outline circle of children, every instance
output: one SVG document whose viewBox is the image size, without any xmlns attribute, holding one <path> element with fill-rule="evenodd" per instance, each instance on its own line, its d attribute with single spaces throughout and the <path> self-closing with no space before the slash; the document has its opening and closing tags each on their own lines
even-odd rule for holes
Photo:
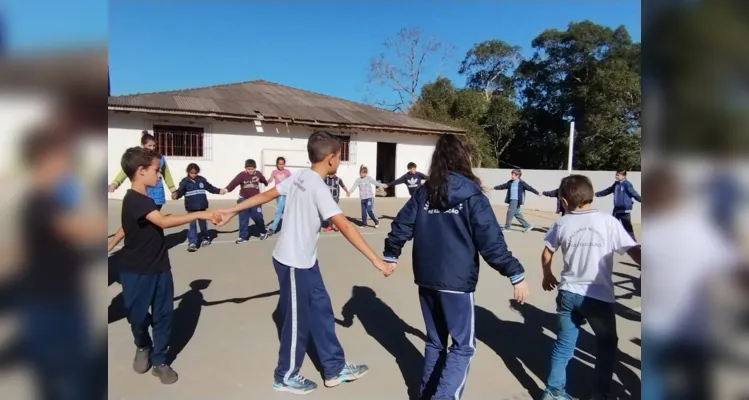
<svg viewBox="0 0 749 400">
<path fill-rule="evenodd" d="M 489 266 L 508 278 L 514 289 L 514 298 L 522 303 L 529 294 L 523 267 L 507 248 L 502 232 L 509 230 L 512 219 L 517 217 L 526 232 L 532 228 L 520 212 L 527 191 L 540 194 L 521 179 L 521 170 L 512 170 L 511 180 L 491 189 L 506 190 L 507 220 L 504 227 L 499 224 L 479 179 L 472 173 L 469 147 L 453 135 L 443 135 L 437 140 L 428 176 L 416 171 L 416 164 L 408 164 L 409 173 L 386 185 L 373 180 L 364 166 L 352 189 L 360 189 L 363 226 L 371 216 L 376 228 L 379 222 L 372 209 L 374 198 L 372 186 L 385 188 L 405 182 L 411 196 L 392 223 L 382 256 L 375 252 L 337 206 L 341 189 L 351 194 L 336 173 L 340 160 L 341 143 L 328 132 L 314 132 L 309 138 L 307 147 L 311 168 L 290 173 L 281 157 L 271 178 L 276 186 L 261 193 L 259 184 L 269 185 L 252 160 L 223 190 L 208 183 L 194 163 L 187 167 L 187 175 L 175 190 L 165 161 L 155 149 L 155 138 L 144 131 L 140 147 L 129 148 L 121 158 L 122 171 L 108 188 L 113 191 L 128 177 L 132 184 L 122 203 L 121 227 L 108 243 L 109 252 L 123 239 L 121 279 L 125 307 L 136 345 L 133 367 L 138 374 L 150 371 L 165 384 L 175 383 L 179 376 L 166 362 L 173 309 L 173 279 L 163 230 L 189 223 L 188 252 L 210 244 L 206 231 L 206 220 L 220 227 L 239 215 L 239 244 L 248 240 L 248 223 L 251 218 L 261 230 L 261 240 L 276 232 L 282 212 L 285 221 L 271 258 L 280 286 L 279 307 L 283 324 L 273 389 L 302 395 L 317 389 L 317 384 L 299 374 L 310 337 L 315 342 L 327 388 L 359 379 L 369 371 L 366 365 L 349 363 L 335 333 L 334 313 L 319 268 L 316 250 L 321 228 L 337 230 L 386 277 L 393 274 L 405 243 L 413 239 L 413 269 L 427 333 L 421 395 L 425 399 L 459 399 L 464 390 L 475 347 L 474 294 L 479 274 L 478 253 Z M 633 200 L 642 201 L 621 170 L 612 186 L 595 194 L 590 180 L 581 174 L 564 177 L 559 188 L 542 194 L 557 198 L 561 217 L 546 231 L 542 262 L 544 291 L 557 290 L 559 328 L 551 356 L 543 399 L 565 399 L 565 368 L 572 357 L 581 321 L 588 320 L 597 337 L 596 377 L 592 393 L 599 398 L 610 396 L 617 343 L 612 275 L 613 253 L 628 254 L 640 264 L 640 246 L 635 242 L 629 215 Z M 240 186 L 238 204 L 229 209 L 209 210 L 205 192 L 225 194 Z M 164 215 L 159 211 L 166 200 L 161 179 L 165 179 L 174 199 L 184 196 L 187 215 Z M 591 209 L 593 197 L 614 194 L 614 216 Z M 277 211 L 269 232 L 265 231 L 260 205 L 276 200 Z M 561 248 L 565 264 L 559 281 L 551 269 L 552 255 Z M 436 367 L 442 356 L 446 359 L 442 368 Z M 454 341 L 448 349 L 448 335 Z M 202 239 L 195 224 L 200 223 Z"/>
</svg>

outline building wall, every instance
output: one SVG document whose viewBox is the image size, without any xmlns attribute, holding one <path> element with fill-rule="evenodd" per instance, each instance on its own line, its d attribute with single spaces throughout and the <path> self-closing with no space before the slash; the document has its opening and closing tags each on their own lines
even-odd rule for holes
<svg viewBox="0 0 749 400">
<path fill-rule="evenodd" d="M 523 170 L 522 179 L 534 188 L 540 192 L 552 190 L 558 188 L 561 179 L 567 175 L 567 171 L 559 170 Z M 484 186 L 495 186 L 507 182 L 510 178 L 511 169 L 474 169 L 474 173 L 480 178 Z M 572 171 L 576 173 L 583 174 L 590 178 L 596 191 L 608 188 L 614 181 L 615 171 Z M 527 193 L 526 202 L 524 208 L 531 210 L 550 211 L 556 211 L 556 199 Z M 613 202 L 612 195 L 606 197 L 594 199 L 593 206 L 602 211 L 613 212 Z M 627 178 L 642 196 L 641 185 L 641 172 L 628 172 Z M 488 195 L 493 204 L 504 204 L 505 191 L 497 191 L 491 190 Z M 632 220 L 636 223 L 641 223 L 641 204 L 635 201 L 632 214 Z"/>
<path fill-rule="evenodd" d="M 274 166 L 276 157 L 283 156 L 287 159 L 287 166 L 292 172 L 309 166 L 306 150 L 307 139 L 314 129 L 305 127 L 263 123 L 259 127 L 251 122 L 232 122 L 203 118 L 188 118 L 168 116 L 157 116 L 135 113 L 119 113 L 110 111 L 108 135 L 108 176 L 111 181 L 120 170 L 119 161 L 125 149 L 138 145 L 143 128 L 150 131 L 154 124 L 202 126 L 210 137 L 206 138 L 204 144 L 206 155 L 202 160 L 180 157 L 166 157 L 176 185 L 185 175 L 185 169 L 189 163 L 194 162 L 200 166 L 202 175 L 219 188 L 226 186 L 233 177 L 244 168 L 244 161 L 249 158 L 256 160 L 261 171 L 268 177 Z M 359 166 L 363 164 L 369 166 L 370 174 L 374 176 L 377 166 L 377 141 L 396 143 L 396 176 L 406 173 L 407 162 L 414 161 L 424 173 L 432 154 L 437 137 L 433 135 L 413 135 L 379 132 L 344 132 L 336 130 L 328 130 L 334 134 L 351 134 L 350 161 L 341 164 L 337 173 L 349 187 L 358 176 Z M 121 188 L 109 195 L 109 199 L 122 199 L 129 184 L 125 183 Z M 396 190 L 396 197 L 408 197 L 407 189 L 401 184 Z M 209 194 L 209 198 L 230 198 L 238 196 L 238 189 L 224 196 Z M 352 197 L 359 197 L 358 190 Z"/>
</svg>

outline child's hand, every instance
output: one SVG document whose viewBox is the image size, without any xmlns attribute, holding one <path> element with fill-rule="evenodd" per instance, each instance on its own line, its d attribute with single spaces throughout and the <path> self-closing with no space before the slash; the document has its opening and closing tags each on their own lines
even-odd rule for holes
<svg viewBox="0 0 749 400">
<path fill-rule="evenodd" d="M 529 295 L 529 289 L 526 280 L 514 285 L 514 298 L 518 303 L 523 304 L 526 299 Z"/>
<path fill-rule="evenodd" d="M 227 192 L 226 188 L 222 188 L 221 190 L 220 188 L 220 193 L 218 194 L 223 195 L 227 193 Z"/>
<path fill-rule="evenodd" d="M 389 276 L 393 273 L 396 266 L 396 264 L 394 263 L 389 263 L 384 261 L 384 260 L 379 259 L 372 263 L 376 268 L 382 272 L 385 277 Z"/>
<path fill-rule="evenodd" d="M 386 189 L 388 188 L 388 185 L 387 184 L 383 184 L 383 188 Z"/>
<path fill-rule="evenodd" d="M 112 183 L 108 185 L 108 192 L 112 193 L 113 192 L 117 189 L 117 185 L 116 185 L 113 183 Z"/>
<path fill-rule="evenodd" d="M 558 285 L 559 283 L 555 276 L 552 274 L 548 274 L 546 275 L 545 275 L 542 282 L 542 286 L 543 290 L 548 291 L 554 290 Z"/>
<path fill-rule="evenodd" d="M 350 192 L 347 191 L 346 194 L 347 197 L 350 197 Z"/>
<path fill-rule="evenodd" d="M 178 194 L 175 190 L 175 192 L 172 192 L 171 198 L 174 200 L 177 200 L 178 198 Z"/>
</svg>

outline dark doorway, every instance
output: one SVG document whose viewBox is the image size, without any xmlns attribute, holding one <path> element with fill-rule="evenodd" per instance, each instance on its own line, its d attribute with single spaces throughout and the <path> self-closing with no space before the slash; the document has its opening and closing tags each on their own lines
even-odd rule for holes
<svg viewBox="0 0 749 400">
<path fill-rule="evenodd" d="M 396 143 L 377 142 L 377 164 L 376 179 L 385 184 L 393 181 L 395 177 Z M 386 191 L 386 197 L 394 197 L 395 193 L 394 188 L 390 187 Z"/>
</svg>

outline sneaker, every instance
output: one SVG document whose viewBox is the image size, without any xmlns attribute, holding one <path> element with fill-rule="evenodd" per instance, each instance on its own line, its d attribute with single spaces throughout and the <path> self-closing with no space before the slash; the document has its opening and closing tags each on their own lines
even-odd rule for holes
<svg viewBox="0 0 749 400">
<path fill-rule="evenodd" d="M 503 233 L 510 232 L 511 232 L 511 228 L 502 227 L 501 230 Z"/>
<path fill-rule="evenodd" d="M 166 385 L 175 383 L 178 379 L 178 374 L 168 365 L 164 364 L 159 366 L 155 366 L 152 370 L 152 374 L 160 379 L 161 383 Z"/>
<path fill-rule="evenodd" d="M 145 373 L 151 368 L 150 357 L 150 347 L 144 348 L 137 348 L 133 363 L 133 368 L 136 373 L 141 374 Z"/>
<path fill-rule="evenodd" d="M 205 246 L 209 246 L 211 244 L 211 240 L 207 239 L 203 239 L 200 245 L 201 245 L 201 247 Z"/>
<path fill-rule="evenodd" d="M 363 376 L 368 372 L 369 368 L 365 365 L 349 364 L 347 363 L 337 377 L 330 379 L 325 381 L 325 386 L 329 388 L 337 386 L 342 383 L 347 382 L 351 382 L 356 380 Z"/>
<path fill-rule="evenodd" d="M 324 230 L 325 232 L 329 232 L 333 230 L 334 229 L 330 226 L 327 226 Z"/>
<path fill-rule="evenodd" d="M 260 241 L 267 239 L 269 235 L 266 231 L 265 233 L 261 233 L 259 236 L 259 240 L 262 240 Z"/>
<path fill-rule="evenodd" d="M 248 240 L 241 238 L 239 238 L 235 240 L 235 244 L 241 244 L 247 242 Z"/>
<path fill-rule="evenodd" d="M 190 252 L 194 252 L 198 250 L 196 244 L 189 244 L 187 248 L 187 251 Z"/>
<path fill-rule="evenodd" d="M 526 233 L 532 230 L 533 228 L 533 226 L 531 225 L 524 229 L 524 233 Z"/>
<path fill-rule="evenodd" d="M 286 392 L 303 395 L 310 393 L 317 389 L 317 384 L 312 381 L 307 379 L 300 375 L 297 375 L 288 379 L 283 382 L 275 382 L 273 385 L 273 389 L 277 391 Z"/>
<path fill-rule="evenodd" d="M 379 228 L 379 222 L 375 223 L 374 227 L 375 229 Z"/>
<path fill-rule="evenodd" d="M 573 398 L 563 391 L 560 393 L 554 393 L 550 390 L 547 388 L 543 393 L 541 400 L 578 400 Z"/>
<path fill-rule="evenodd" d="M 270 237 L 274 235 L 275 233 L 275 231 L 273 230 L 268 230 L 267 232 L 267 236 Z"/>
</svg>

